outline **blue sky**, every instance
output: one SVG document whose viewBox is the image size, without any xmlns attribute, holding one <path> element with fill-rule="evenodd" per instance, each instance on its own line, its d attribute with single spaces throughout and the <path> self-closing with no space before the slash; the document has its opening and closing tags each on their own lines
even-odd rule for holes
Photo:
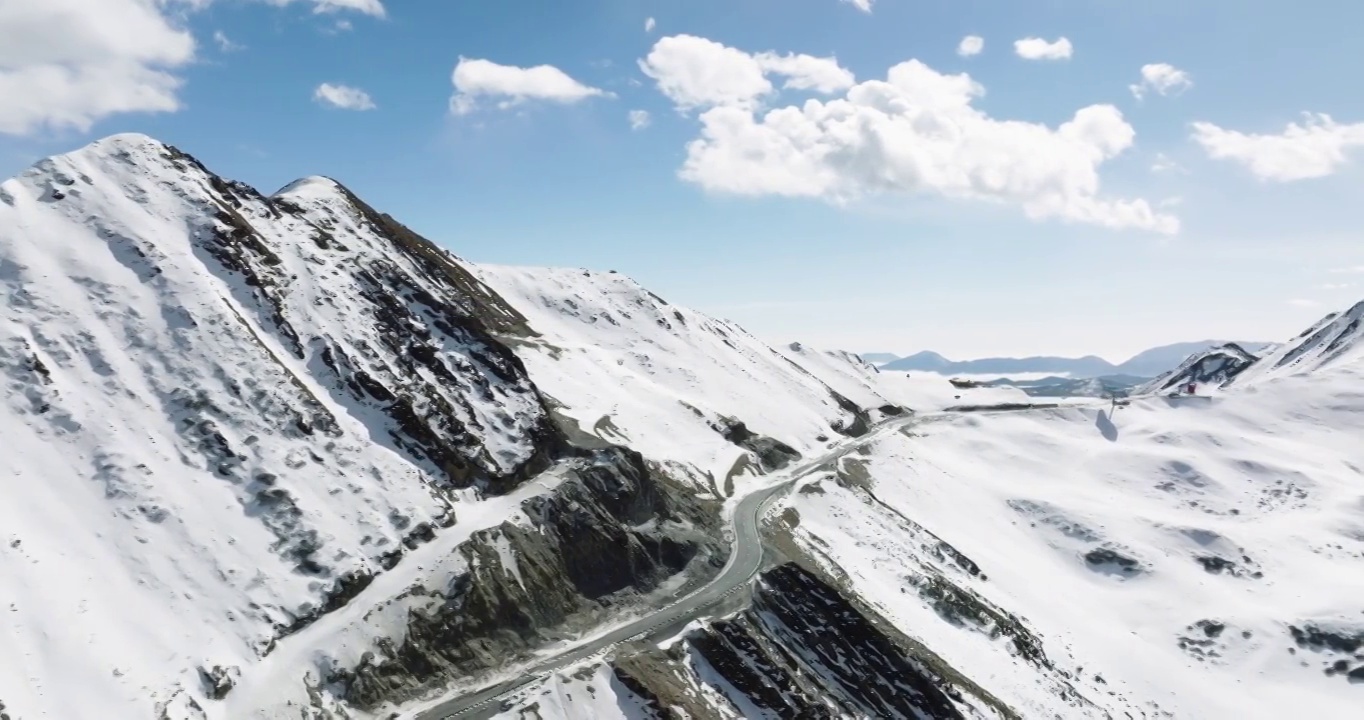
<svg viewBox="0 0 1364 720">
<path fill-rule="evenodd" d="M 1300 4 L 1255 0 L 875 0 L 868 12 L 841 0 L 692 0 L 685 2 L 478 0 L 9 0 L 0 12 L 0 114 L 0 175 L 112 132 L 145 132 L 194 154 L 217 172 L 271 191 L 302 175 L 327 174 L 424 234 L 472 261 L 593 267 L 626 272 L 668 299 L 736 320 L 766 339 L 906 353 L 929 348 L 957 358 L 996 354 L 1101 354 L 1116 360 L 1156 344 L 1209 337 L 1277 341 L 1364 295 L 1364 173 L 1357 162 L 1364 132 L 1364 95 L 1358 92 L 1364 4 L 1321 0 Z M 23 92 L 51 65 L 98 76 L 98 92 Z M 322 83 L 363 90 L 373 108 L 342 110 L 317 98 Z M 1013 46 L 1020 39 L 1068 40 L 1070 57 L 1026 59 Z M 901 72 L 889 120 L 867 96 L 882 97 L 889 68 L 914 59 L 925 69 Z M 474 108 L 454 113 L 452 72 L 464 57 Z M 791 155 L 787 142 L 812 135 L 831 155 Z M 963 58 L 957 47 L 967 34 L 984 38 L 983 52 Z M 1067 135 L 1056 128 L 1093 105 L 1082 130 Z M 1144 65 L 1167 64 L 1136 97 Z M 963 127 L 949 143 L 913 133 Z M 516 74 L 541 64 L 555 67 L 564 77 Z M 648 126 L 632 130 L 629 112 L 648 112 Z M 135 16 L 162 27 L 128 27 Z"/>
</svg>

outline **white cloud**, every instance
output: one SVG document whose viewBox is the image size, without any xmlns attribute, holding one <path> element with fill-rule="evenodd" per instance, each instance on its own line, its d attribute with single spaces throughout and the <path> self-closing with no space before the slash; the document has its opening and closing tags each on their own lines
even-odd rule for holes
<svg viewBox="0 0 1364 720">
<path fill-rule="evenodd" d="M 325 105 L 341 109 L 360 111 L 371 110 L 376 107 L 369 95 L 361 89 L 343 85 L 334 85 L 330 83 L 323 83 L 316 88 L 313 95 L 314 100 Z"/>
<path fill-rule="evenodd" d="M 1296 307 L 1309 308 L 1320 306 L 1318 302 L 1314 300 L 1302 298 L 1288 299 L 1288 304 Z"/>
<path fill-rule="evenodd" d="M 221 31 L 215 31 L 212 37 L 215 43 L 221 52 L 227 53 L 241 50 L 244 47 L 232 41 L 226 34 Z"/>
<path fill-rule="evenodd" d="M 652 64 L 661 90 L 684 109 L 710 105 L 700 116 L 701 136 L 690 143 L 679 176 L 710 191 L 750 196 L 773 195 L 816 198 L 838 203 L 879 194 L 923 194 L 998 202 L 1019 206 L 1030 219 L 1054 218 L 1115 228 L 1137 228 L 1163 233 L 1178 232 L 1178 220 L 1141 199 L 1111 199 L 1100 196 L 1099 165 L 1130 147 L 1136 132 L 1110 104 L 1084 107 L 1058 129 L 1023 121 L 995 120 L 971 105 L 985 90 L 966 74 L 944 75 L 914 59 L 890 68 L 886 80 L 869 80 L 851 87 L 843 98 L 761 110 L 757 101 L 767 87 L 755 60 L 741 52 L 711 50 L 708 57 L 728 60 L 709 64 Z M 706 80 L 745 77 L 744 83 L 727 85 L 722 92 Z M 744 74 L 726 75 L 725 68 L 749 68 Z M 656 72 L 662 67 L 688 70 L 674 74 Z"/>
<path fill-rule="evenodd" d="M 833 57 L 824 58 L 801 54 L 779 55 L 769 52 L 753 56 L 764 72 L 785 76 L 784 88 L 810 90 L 828 94 L 852 87 L 856 81 L 853 73 L 841 67 Z"/>
<path fill-rule="evenodd" d="M 26 135 L 45 128 L 87 130 L 99 118 L 123 112 L 170 112 L 180 108 L 176 93 L 182 81 L 172 73 L 194 59 L 195 43 L 189 32 L 164 16 L 159 5 L 147 0 L 43 0 L 39 2 L 7 2 L 0 6 L 0 123 L 0 133 Z"/>
<path fill-rule="evenodd" d="M 88 131 L 95 122 L 111 115 L 140 112 L 174 112 L 181 108 L 177 93 L 183 82 L 177 74 L 196 59 L 196 42 L 184 25 L 183 15 L 209 7 L 211 0 L 0 0 L 0 134 L 27 135 L 47 130 Z M 382 17 L 383 7 L 379 0 L 268 0 L 274 6 L 296 1 L 308 2 L 319 12 L 354 10 Z M 214 34 L 213 41 L 224 50 L 235 46 L 222 34 Z"/>
<path fill-rule="evenodd" d="M 655 80 L 660 91 L 683 110 L 716 105 L 747 105 L 772 92 L 773 88 L 757 61 L 747 53 L 704 38 L 687 35 L 662 37 L 639 64 L 644 74 Z"/>
<path fill-rule="evenodd" d="M 842 2 L 850 4 L 862 11 L 868 13 L 872 12 L 872 6 L 875 0 L 841 0 Z"/>
<path fill-rule="evenodd" d="M 656 21 L 654 17 L 650 17 L 646 19 L 644 27 L 646 33 L 651 33 L 655 30 L 656 26 Z"/>
<path fill-rule="evenodd" d="M 1347 151 L 1364 146 L 1364 123 L 1338 124 L 1327 115 L 1306 113 L 1302 124 L 1289 123 L 1281 134 L 1249 134 L 1225 129 L 1208 122 L 1193 122 L 1193 137 L 1211 158 L 1229 160 L 1240 164 L 1261 180 L 1286 182 L 1330 176 L 1348 162 Z"/>
<path fill-rule="evenodd" d="M 651 123 L 651 117 L 649 112 L 644 110 L 630 110 L 628 114 L 628 120 L 632 130 L 640 130 L 648 127 Z"/>
<path fill-rule="evenodd" d="M 1031 37 L 1015 41 L 1014 46 L 1016 54 L 1022 58 L 1030 60 L 1059 60 L 1072 58 L 1073 53 L 1072 42 L 1063 36 L 1053 43 L 1041 38 Z"/>
<path fill-rule="evenodd" d="M 755 55 L 703 38 L 687 35 L 660 38 L 640 65 L 644 74 L 655 80 L 659 89 L 683 111 L 712 106 L 753 107 L 776 89 L 766 75 L 785 76 L 785 88 L 831 93 L 850 88 L 855 82 L 854 74 L 838 65 L 836 59 L 799 54 L 780 55 L 770 52 Z"/>
<path fill-rule="evenodd" d="M 1166 63 L 1144 64 L 1141 69 L 1141 83 L 1130 85 L 1129 89 L 1136 98 L 1142 99 L 1148 91 L 1153 91 L 1162 96 L 1185 91 L 1193 85 L 1192 79 L 1187 72 Z"/>
<path fill-rule="evenodd" d="M 968 35 L 961 40 L 958 46 L 957 51 L 958 55 L 965 57 L 970 57 L 978 55 L 984 50 L 984 38 L 974 35 Z"/>
<path fill-rule="evenodd" d="M 450 101 L 451 112 L 457 115 L 467 114 L 476 109 L 481 98 L 496 98 L 498 109 L 506 109 L 525 102 L 536 100 L 568 104 L 594 97 L 615 97 L 611 93 L 580 83 L 556 67 L 543 65 L 526 68 L 498 64 L 489 60 L 460 57 L 451 77 L 456 92 Z"/>
<path fill-rule="evenodd" d="M 1335 291 L 1347 289 L 1354 287 L 1352 283 L 1327 283 L 1319 286 L 1321 289 L 1329 291 Z"/>
<path fill-rule="evenodd" d="M 269 3 L 278 6 L 290 5 L 298 1 L 313 4 L 314 12 L 319 14 L 346 11 L 352 11 L 376 17 L 386 17 L 386 12 L 381 0 L 265 0 Z M 190 0 L 207 4 L 210 0 Z"/>
<path fill-rule="evenodd" d="M 1332 269 L 1331 272 L 1335 274 L 1364 274 L 1364 265 L 1359 266 L 1345 267 Z"/>
</svg>

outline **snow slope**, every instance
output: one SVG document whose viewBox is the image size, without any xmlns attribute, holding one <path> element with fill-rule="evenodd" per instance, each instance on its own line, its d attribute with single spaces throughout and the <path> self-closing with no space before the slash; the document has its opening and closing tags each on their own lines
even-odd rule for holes
<svg viewBox="0 0 1364 720">
<path fill-rule="evenodd" d="M 1234 382 L 1247 385 L 1282 377 L 1311 372 L 1319 369 L 1356 362 L 1364 357 L 1364 300 L 1343 312 L 1330 314 L 1293 340 L 1276 347 L 1264 355 L 1260 361 L 1239 376 Z"/>
<path fill-rule="evenodd" d="M 915 437 L 893 436 L 875 446 L 865 469 L 877 502 L 855 489 L 823 482 L 823 493 L 792 495 L 801 522 L 795 532 L 845 572 L 856 592 L 966 673 L 1030 716 L 1099 716 L 1099 712 L 1062 711 L 1025 661 L 985 633 L 952 621 L 926 600 L 906 602 L 906 579 L 943 562 L 920 548 L 905 522 L 917 523 L 974 562 L 987 579 L 957 576 L 955 582 L 1020 617 L 1042 638 L 1049 659 L 1067 670 L 1083 666 L 1081 692 L 1109 712 L 1149 716 L 1156 706 L 1176 717 L 1354 717 L 1361 687 L 1338 668 L 1364 668 L 1364 648 L 1336 653 L 1327 644 L 1298 643 L 1292 628 L 1315 627 L 1364 641 L 1364 426 L 1364 367 L 1356 363 L 1205 401 L 1139 400 L 1110 418 L 1105 410 L 1077 409 L 957 418 L 919 425 Z"/>
<path fill-rule="evenodd" d="M 849 380 L 855 370 L 845 362 L 846 370 L 829 361 L 802 367 L 737 326 L 670 304 L 623 275 L 576 269 L 528 268 L 480 265 L 472 267 L 481 279 L 525 315 L 537 335 L 512 342 L 538 386 L 583 433 L 630 446 L 651 459 L 668 462 L 679 474 L 724 497 L 734 492 L 725 480 L 746 464 L 747 451 L 725 438 L 722 429 L 734 421 L 743 422 L 751 432 L 777 440 L 804 455 L 818 452 L 832 442 L 838 432 L 856 432 L 861 410 L 891 403 L 869 384 Z"/>
</svg>

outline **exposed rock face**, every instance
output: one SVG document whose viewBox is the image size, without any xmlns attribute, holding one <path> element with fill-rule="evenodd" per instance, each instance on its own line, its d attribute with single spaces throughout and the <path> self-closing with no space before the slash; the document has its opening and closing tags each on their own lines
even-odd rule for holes
<svg viewBox="0 0 1364 720">
<path fill-rule="evenodd" d="M 673 648 L 624 658 L 617 662 L 617 673 L 636 694 L 657 699 L 660 705 L 681 710 L 691 717 L 737 716 L 787 718 L 880 717 L 889 718 L 963 718 L 953 699 L 961 699 L 960 691 L 888 636 L 829 585 L 796 564 L 785 564 L 763 574 L 758 582 L 751 607 L 740 614 L 691 633 Z M 706 697 L 724 697 L 722 707 L 708 706 Z M 696 692 L 702 684 L 710 687 L 710 693 Z"/>
<path fill-rule="evenodd" d="M 766 472 L 782 468 L 800 457 L 800 453 L 786 444 L 772 438 L 759 435 L 749 430 L 742 421 L 732 421 L 719 429 L 727 440 L 737 446 L 754 453 L 762 470 Z"/>
<path fill-rule="evenodd" d="M 468 679 L 505 666 L 556 635 L 588 629 L 609 608 L 616 612 L 643 598 L 665 580 L 687 569 L 694 582 L 713 575 L 723 563 L 725 548 L 712 539 L 713 508 L 704 508 L 677 492 L 636 453 L 616 448 L 596 452 L 551 494 L 533 498 L 522 505 L 529 524 L 524 527 L 509 523 L 477 534 L 458 549 L 469 569 L 453 577 L 447 587 L 427 590 L 441 599 L 431 612 L 411 614 L 404 643 L 380 643 L 381 654 L 366 659 L 357 669 L 340 671 L 334 679 L 346 684 L 345 698 L 361 708 L 414 697 L 432 684 L 458 677 Z"/>
</svg>

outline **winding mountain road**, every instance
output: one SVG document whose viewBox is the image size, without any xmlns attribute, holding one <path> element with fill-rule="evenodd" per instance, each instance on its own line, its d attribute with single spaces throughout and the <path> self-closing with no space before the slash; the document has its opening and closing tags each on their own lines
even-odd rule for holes
<svg viewBox="0 0 1364 720">
<path fill-rule="evenodd" d="M 785 477 L 740 499 L 728 519 L 732 536 L 730 557 L 722 571 L 702 588 L 645 616 L 528 667 L 515 678 L 449 699 L 416 714 L 414 720 L 482 720 L 496 714 L 502 698 L 564 667 L 612 650 L 617 645 L 675 627 L 701 615 L 731 595 L 745 588 L 761 569 L 764 555 L 760 532 L 761 519 L 769 507 L 799 481 L 828 464 L 891 432 L 924 419 L 922 414 L 886 421 L 862 437 L 847 440 L 821 456 L 776 474 Z M 1015 405 L 956 408 L 936 415 L 975 412 L 1028 410 L 1054 406 Z"/>
</svg>

